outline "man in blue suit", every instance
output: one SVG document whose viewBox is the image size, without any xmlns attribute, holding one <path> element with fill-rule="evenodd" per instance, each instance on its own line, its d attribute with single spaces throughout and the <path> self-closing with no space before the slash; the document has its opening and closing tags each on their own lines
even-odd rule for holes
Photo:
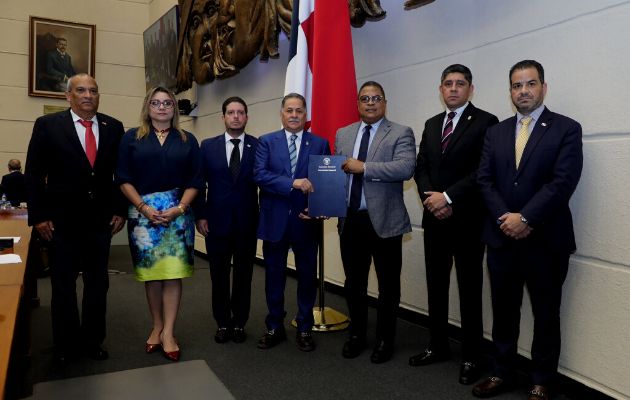
<svg viewBox="0 0 630 400">
<path fill-rule="evenodd" d="M 582 171 L 582 131 L 579 123 L 567 117 L 550 111 L 543 104 L 547 88 L 542 65 L 532 60 L 523 60 L 510 69 L 510 92 L 517 114 L 488 129 L 477 178 L 488 211 L 482 236 L 488 247 L 487 258 L 491 286 L 493 310 L 493 327 L 492 334 L 496 352 L 495 364 L 492 376 L 474 386 L 473 395 L 480 397 L 491 397 L 513 387 L 520 319 L 520 311 L 524 285 L 528 287 L 534 319 L 534 333 L 531 351 L 532 363 L 531 377 L 533 385 L 528 396 L 528 400 L 545 400 L 550 398 L 550 387 L 555 381 L 560 351 L 560 308 L 563 283 L 566 277 L 570 255 L 576 248 L 569 200 L 577 185 Z"/>
<path fill-rule="evenodd" d="M 267 331 L 259 340 L 258 347 L 262 349 L 270 349 L 287 338 L 283 323 L 286 313 L 284 306 L 285 273 L 289 248 L 293 250 L 298 280 L 297 296 L 298 312 L 296 316 L 297 327 L 296 344 L 301 351 L 312 351 L 315 347 L 311 331 L 314 322 L 313 310 L 316 294 L 316 266 L 318 242 L 318 233 L 321 228 L 321 221 L 310 220 L 307 215 L 307 194 L 315 190 L 307 177 L 309 155 L 330 155 L 330 149 L 327 141 L 305 130 L 306 116 L 306 101 L 302 95 L 291 93 L 283 97 L 281 112 L 283 129 L 261 136 L 254 161 L 254 178 L 260 189 L 260 217 L 257 237 L 263 241 L 263 253 L 266 269 L 266 298 L 269 313 L 266 318 Z"/>
<path fill-rule="evenodd" d="M 195 209 L 197 230 L 206 238 L 206 246 L 212 282 L 212 309 L 218 328 L 214 338 L 217 343 L 224 343 L 231 340 L 237 343 L 245 342 L 246 336 L 244 328 L 249 316 L 250 306 L 252 273 L 256 250 L 256 230 L 258 219 L 258 190 L 253 178 L 253 165 L 258 139 L 244 132 L 247 122 L 247 106 L 244 100 L 238 97 L 229 97 L 222 105 L 223 119 L 226 129 L 225 133 L 219 136 L 204 140 L 201 145 L 202 169 L 207 186 L 207 196 L 199 196 Z M 230 291 L 230 276 L 232 272 L 232 283 Z"/>
</svg>

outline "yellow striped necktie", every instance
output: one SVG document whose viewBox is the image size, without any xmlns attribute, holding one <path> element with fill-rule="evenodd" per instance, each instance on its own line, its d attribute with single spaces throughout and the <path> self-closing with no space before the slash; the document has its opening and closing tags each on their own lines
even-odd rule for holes
<svg viewBox="0 0 630 400">
<path fill-rule="evenodd" d="M 526 145 L 530 135 L 528 128 L 528 126 L 532 120 L 532 116 L 521 118 L 521 126 L 516 137 L 515 146 L 515 152 L 516 168 L 518 169 L 524 149 Z"/>
</svg>

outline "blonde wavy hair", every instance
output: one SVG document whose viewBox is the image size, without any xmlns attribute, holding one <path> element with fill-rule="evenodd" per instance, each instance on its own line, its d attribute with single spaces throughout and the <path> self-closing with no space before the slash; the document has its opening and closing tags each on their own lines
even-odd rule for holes
<svg viewBox="0 0 630 400">
<path fill-rule="evenodd" d="M 177 100 L 173 92 L 161 86 L 157 86 L 148 91 L 144 99 L 140 117 L 140 125 L 138 128 L 136 135 L 136 139 L 139 140 L 147 136 L 151 132 L 152 128 L 151 118 L 149 113 L 150 107 L 150 102 L 154 95 L 159 92 L 166 93 L 174 103 L 174 110 L 173 117 L 171 121 L 171 127 L 179 133 L 183 141 L 186 142 L 187 138 L 186 134 L 179 125 L 179 114 L 177 106 Z"/>
</svg>

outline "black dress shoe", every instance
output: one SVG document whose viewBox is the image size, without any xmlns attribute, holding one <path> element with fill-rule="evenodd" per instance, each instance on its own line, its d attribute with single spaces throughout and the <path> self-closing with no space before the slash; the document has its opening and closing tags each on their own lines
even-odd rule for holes
<svg viewBox="0 0 630 400">
<path fill-rule="evenodd" d="M 473 383 L 477 381 L 480 376 L 480 372 L 479 368 L 475 362 L 470 361 L 466 361 L 461 364 L 459 376 L 459 383 L 464 385 L 468 385 Z"/>
<path fill-rule="evenodd" d="M 366 343 L 364 338 L 358 336 L 352 335 L 348 339 L 344 344 L 342 351 L 342 357 L 350 359 L 355 358 L 359 356 L 366 347 Z"/>
<path fill-rule="evenodd" d="M 237 343 L 243 343 L 246 339 L 246 334 L 244 328 L 239 327 L 235 327 L 233 330 L 232 342 Z"/>
<path fill-rule="evenodd" d="M 220 344 L 225 343 L 231 340 L 232 338 L 232 329 L 224 327 L 219 327 L 216 332 L 214 338 L 215 342 Z"/>
<path fill-rule="evenodd" d="M 109 358 L 109 354 L 108 351 L 103 348 L 99 345 L 95 345 L 87 347 L 84 350 L 84 354 L 85 356 L 94 360 L 105 360 Z"/>
<path fill-rule="evenodd" d="M 305 331 L 303 332 L 296 332 L 296 344 L 299 350 L 306 352 L 314 351 L 315 347 L 315 343 L 311 331 Z"/>
<path fill-rule="evenodd" d="M 437 352 L 427 348 L 422 353 L 413 356 L 409 358 L 409 365 L 414 366 L 424 366 L 443 361 L 450 359 L 450 355 L 446 352 Z"/>
<path fill-rule="evenodd" d="M 487 398 L 495 396 L 511 389 L 513 386 L 511 383 L 499 377 L 493 376 L 487 378 L 481 382 L 475 385 L 472 390 L 472 394 L 476 397 L 481 398 Z"/>
<path fill-rule="evenodd" d="M 550 398 L 549 390 L 544 386 L 538 385 L 533 385 L 532 389 L 528 392 L 528 400 L 549 400 Z"/>
<path fill-rule="evenodd" d="M 372 353 L 370 358 L 371 362 L 377 364 L 384 363 L 390 360 L 393 354 L 393 345 L 388 343 L 384 341 L 379 341 Z"/>
<path fill-rule="evenodd" d="M 286 333 L 283 327 L 278 329 L 271 329 L 266 332 L 259 340 L 257 346 L 260 349 L 269 349 L 277 345 L 286 339 Z"/>
</svg>

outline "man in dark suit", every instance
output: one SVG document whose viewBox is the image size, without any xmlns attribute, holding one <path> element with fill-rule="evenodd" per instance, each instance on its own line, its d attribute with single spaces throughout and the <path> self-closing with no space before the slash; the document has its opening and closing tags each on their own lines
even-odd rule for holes
<svg viewBox="0 0 630 400">
<path fill-rule="evenodd" d="M 425 260 L 429 311 L 430 343 L 423 353 L 411 357 L 408 362 L 413 366 L 427 365 L 448 359 L 450 355 L 448 339 L 448 313 L 450 274 L 454 260 L 458 281 L 463 344 L 463 361 L 460 368 L 459 383 L 470 384 L 479 378 L 478 361 L 483 334 L 482 317 L 482 292 L 484 243 L 480 240 L 484 206 L 475 180 L 486 129 L 499 122 L 497 117 L 474 106 L 469 100 L 473 93 L 472 74 L 469 68 L 460 64 L 454 64 L 443 70 L 439 89 L 447 110 L 426 121 L 416 165 L 415 179 L 424 208 L 423 219 Z"/>
<path fill-rule="evenodd" d="M 240 344 L 247 339 L 244 328 L 249 316 L 250 306 L 252 273 L 256 250 L 256 229 L 259 215 L 258 204 L 258 190 L 253 178 L 253 170 L 254 158 L 258 140 L 244 131 L 248 121 L 247 106 L 244 100 L 238 97 L 229 97 L 222 105 L 222 117 L 226 130 L 224 134 L 213 138 L 204 140 L 201 145 L 202 169 L 207 186 L 207 196 L 199 196 L 195 209 L 197 230 L 205 237 L 212 282 L 212 311 L 218 327 L 215 337 L 216 343 L 224 343 L 230 340 Z M 229 284 L 232 273 L 232 285 Z"/>
<path fill-rule="evenodd" d="M 46 59 L 46 73 L 54 82 L 53 91 L 65 91 L 68 79 L 76 74 L 72 64 L 71 56 L 67 52 L 67 38 L 59 37 L 56 42 L 56 48 L 48 53 Z"/>
<path fill-rule="evenodd" d="M 6 199 L 15 207 L 19 206 L 21 202 L 26 202 L 26 195 L 24 175 L 21 171 L 21 162 L 17 159 L 11 159 L 8 163 L 9 174 L 3 175 L 0 186 L 0 195 L 6 195 Z"/>
<path fill-rule="evenodd" d="M 36 120 L 27 153 L 26 174 L 29 225 L 34 226 L 43 239 L 49 242 L 50 268 L 52 291 L 51 307 L 54 343 L 58 362 L 64 363 L 74 358 L 80 350 L 93 359 L 106 359 L 109 353 L 101 347 L 106 334 L 106 297 L 109 284 L 107 266 L 111 237 L 124 226 L 127 205 L 113 181 L 119 142 L 124 132 L 122 122 L 98 112 L 99 94 L 96 81 L 87 74 L 79 74 L 71 78 L 66 96 L 70 106 L 69 110 L 40 117 Z M 84 285 L 81 319 L 77 308 L 76 279 L 81 271 Z"/>
<path fill-rule="evenodd" d="M 379 287 L 376 341 L 371 357 L 372 363 L 383 363 L 392 358 L 396 325 L 396 318 L 401 292 L 400 277 L 402 265 L 402 235 L 411 231 L 411 225 L 403 198 L 403 182 L 413 176 L 415 164 L 415 138 L 411 128 L 394 123 L 385 118 L 387 100 L 382 85 L 373 81 L 367 81 L 360 87 L 357 103 L 361 120 L 337 131 L 335 145 L 335 154 L 348 156 L 342 167 L 349 176 L 348 210 L 346 218 L 339 218 L 340 249 L 346 279 L 345 288 L 351 323 L 349 337 L 341 351 L 344 358 L 356 358 L 366 346 L 367 317 L 367 291 L 369 270 L 373 259 Z"/>
<path fill-rule="evenodd" d="M 321 228 L 321 221 L 307 219 L 307 195 L 315 189 L 307 178 L 309 155 L 323 155 L 330 154 L 329 144 L 326 140 L 305 130 L 306 116 L 306 101 L 302 95 L 291 93 L 283 97 L 281 113 L 282 123 L 284 129 L 261 136 L 256 153 L 254 165 L 254 178 L 260 189 L 260 220 L 258 230 L 258 238 L 263 240 L 263 254 L 266 270 L 266 298 L 269 313 L 266 318 L 267 332 L 259 340 L 257 347 L 268 350 L 287 338 L 283 323 L 286 313 L 284 306 L 285 273 L 289 248 L 293 250 L 298 281 L 297 295 L 298 311 L 295 319 L 297 323 L 296 344 L 301 351 L 312 351 L 316 347 L 311 332 L 314 321 L 313 310 L 316 294 L 316 264 L 319 232 Z"/>
<path fill-rule="evenodd" d="M 556 376 L 560 351 L 560 308 L 563 283 L 566 277 L 570 255 L 576 248 L 569 200 L 579 181 L 583 163 L 581 127 L 579 123 L 565 116 L 552 112 L 542 104 L 547 90 L 542 65 L 532 60 L 523 60 L 510 69 L 510 94 L 518 114 L 490 128 L 487 132 L 477 178 L 488 212 L 484 223 L 483 238 L 488 247 L 487 259 L 491 285 L 493 310 L 493 327 L 492 334 L 496 352 L 495 366 L 491 376 L 474 387 L 473 394 L 478 397 L 490 397 L 513 387 L 520 319 L 520 311 L 524 285 L 528 287 L 534 319 L 534 331 L 531 351 L 532 365 L 531 377 L 533 385 L 528 400 L 547 400 Z"/>
</svg>

